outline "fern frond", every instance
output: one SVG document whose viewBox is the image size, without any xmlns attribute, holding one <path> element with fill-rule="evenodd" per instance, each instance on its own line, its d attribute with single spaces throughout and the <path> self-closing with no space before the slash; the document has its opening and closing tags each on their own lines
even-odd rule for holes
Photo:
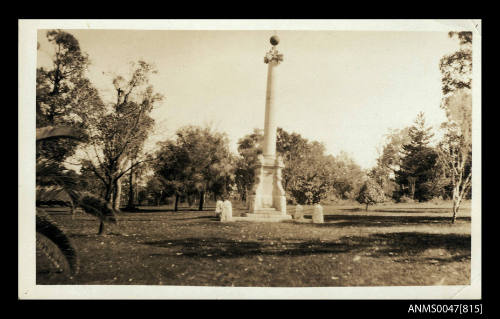
<svg viewBox="0 0 500 319">
<path fill-rule="evenodd" d="M 46 126 L 48 127 L 36 128 L 36 139 L 37 141 L 63 137 L 72 138 L 78 139 L 80 137 L 81 133 L 79 130 L 72 127 L 58 127 Z"/>
<path fill-rule="evenodd" d="M 76 251 L 73 246 L 71 240 L 66 235 L 58 226 L 56 222 L 51 219 L 47 213 L 40 209 L 37 209 L 36 214 L 36 232 L 41 234 L 54 243 L 59 249 L 69 264 L 71 274 L 77 274 L 79 270 L 79 262 Z M 38 246 L 44 251 L 44 252 L 52 263 L 60 270 L 60 265 L 56 262 L 57 258 L 44 244 Z"/>
<path fill-rule="evenodd" d="M 92 194 L 88 193 L 75 193 L 76 205 L 80 207 L 87 213 L 94 216 L 98 217 L 101 221 L 105 222 L 116 223 L 116 212 L 109 203 L 102 199 Z"/>
</svg>

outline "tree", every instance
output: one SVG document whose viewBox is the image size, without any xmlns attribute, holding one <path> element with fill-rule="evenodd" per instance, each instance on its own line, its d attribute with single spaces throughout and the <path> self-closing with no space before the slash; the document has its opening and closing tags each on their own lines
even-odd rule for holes
<svg viewBox="0 0 500 319">
<path fill-rule="evenodd" d="M 472 102 L 470 93 L 468 89 L 462 89 L 457 91 L 446 99 L 444 104 L 447 108 L 449 121 L 441 126 L 446 130 L 443 139 L 438 146 L 438 150 L 439 160 L 444 168 L 446 176 L 451 180 L 453 205 L 452 212 L 452 223 L 454 223 L 462 200 L 471 187 L 472 173 Z"/>
<path fill-rule="evenodd" d="M 165 186 L 176 194 L 176 207 L 181 194 L 188 196 L 196 193 L 199 197 L 199 211 L 203 210 L 206 193 L 210 192 L 217 196 L 229 191 L 234 179 L 234 159 L 229 150 L 229 143 L 226 135 L 215 131 L 208 127 L 186 126 L 176 131 L 176 140 L 161 143 L 161 149 L 157 152 L 154 166 L 156 176 L 161 179 Z"/>
<path fill-rule="evenodd" d="M 133 66 L 132 74 L 128 80 L 119 75 L 112 80 L 116 91 L 116 101 L 111 103 L 107 110 L 86 114 L 85 119 L 89 126 L 89 139 L 86 152 L 90 151 L 94 153 L 84 161 L 83 165 L 89 168 L 104 185 L 104 199 L 118 209 L 120 204 L 121 186 L 120 180 L 122 176 L 138 165 L 147 160 L 147 156 L 142 154 L 143 144 L 154 126 L 154 121 L 150 116 L 151 111 L 163 99 L 162 95 L 155 93 L 153 87 L 149 83 L 149 75 L 157 73 L 153 66 L 143 61 L 131 65 Z"/>
<path fill-rule="evenodd" d="M 383 202 L 385 201 L 385 197 L 384 192 L 380 185 L 372 179 L 367 179 L 361 187 L 356 199 L 360 204 L 366 204 L 366 210 L 368 210 L 368 206 Z"/>
<path fill-rule="evenodd" d="M 78 85 L 82 82 L 85 70 L 89 63 L 87 55 L 81 51 L 78 41 L 74 36 L 69 33 L 59 30 L 52 30 L 47 32 L 47 38 L 49 42 L 55 46 L 55 53 L 52 59 L 52 68 L 46 69 L 42 67 L 37 69 L 37 97 L 36 101 L 37 119 L 37 127 L 61 124 L 60 122 L 68 121 L 68 118 L 72 111 L 78 90 Z"/>
<path fill-rule="evenodd" d="M 289 186 L 295 182 L 295 177 L 299 176 L 302 165 L 307 156 L 307 150 L 310 145 L 308 145 L 309 141 L 296 132 L 289 133 L 278 127 L 277 130 L 277 141 L 276 150 L 278 154 L 282 156 L 285 167 L 282 172 L 283 180 L 282 180 L 285 191 L 289 190 Z M 317 150 L 323 155 L 324 149 L 320 150 L 321 146 L 317 145 L 318 146 Z"/>
<path fill-rule="evenodd" d="M 365 176 L 365 172 L 361 168 L 347 153 L 341 151 L 339 155 L 331 159 L 331 163 L 333 171 L 333 189 L 337 197 L 343 199 L 354 199 L 361 186 L 363 180 Z"/>
<path fill-rule="evenodd" d="M 401 129 L 396 129 L 390 130 L 384 137 L 382 147 L 378 149 L 379 157 L 378 155 L 376 166 L 369 171 L 368 175 L 382 187 L 387 197 L 393 197 L 396 195 L 397 185 L 395 182 L 395 172 L 399 170 L 400 168 L 403 155 L 403 145 L 408 144 L 410 141 L 408 131 L 409 127 Z"/>
<path fill-rule="evenodd" d="M 127 201 L 126 210 L 132 211 L 137 209 L 136 204 L 138 201 L 138 181 L 141 180 L 141 177 L 144 172 L 146 168 L 145 163 L 140 163 L 136 165 L 134 164 L 137 162 L 137 158 L 133 157 L 130 161 L 132 167 L 127 174 L 128 178 L 125 183 L 126 185 L 126 189 L 128 190 L 127 195 Z"/>
<path fill-rule="evenodd" d="M 180 196 L 189 192 L 188 186 L 189 170 L 188 172 L 189 160 L 189 155 L 186 149 L 184 149 L 174 141 L 167 140 L 159 143 L 160 149 L 156 152 L 155 159 L 151 164 L 155 176 L 148 183 L 148 189 L 153 190 L 153 194 L 158 204 L 161 197 L 161 192 L 165 192 L 170 195 L 175 195 L 174 211 L 178 211 L 178 205 Z"/>
<path fill-rule="evenodd" d="M 152 200 L 156 206 L 159 206 L 161 202 L 164 198 L 166 196 L 165 191 L 165 187 L 161 180 L 155 176 L 152 176 L 147 182 L 142 194 L 139 191 L 139 197 L 141 197 L 141 194 L 144 199 L 148 198 Z M 138 200 L 141 201 L 141 199 Z M 177 211 L 177 206 L 176 209 Z"/>
<path fill-rule="evenodd" d="M 47 68 L 43 67 L 37 68 L 36 79 L 36 127 L 55 126 L 69 126 L 81 129 L 86 127 L 81 115 L 103 107 L 97 91 L 84 74 L 89 64 L 88 56 L 81 51 L 78 40 L 74 36 L 67 32 L 59 30 L 51 30 L 46 33 L 48 41 L 53 47 L 55 52 L 52 57 L 52 65 Z M 37 158 L 49 158 L 59 163 L 74 153 L 79 141 L 65 137 L 43 141 L 37 144 Z"/>
<path fill-rule="evenodd" d="M 460 45 L 460 49 L 452 54 L 446 55 L 441 59 L 439 67 L 442 75 L 442 91 L 445 98 L 457 90 L 465 88 L 466 89 L 471 89 L 472 81 L 472 32 L 468 31 L 463 32 L 449 32 L 449 37 L 457 37 Z M 446 109 L 444 105 L 441 106 Z"/>
<path fill-rule="evenodd" d="M 291 170 L 294 177 L 289 177 L 288 190 L 295 200 L 300 204 L 314 204 L 318 203 L 328 195 L 332 189 L 333 178 L 331 162 L 331 158 L 324 155 L 325 148 L 321 143 L 315 142 L 311 142 L 301 151 L 303 157 L 300 162 L 290 162 L 294 164 Z"/>
<path fill-rule="evenodd" d="M 254 129 L 253 133 L 245 136 L 238 141 L 238 152 L 240 156 L 235 161 L 235 181 L 241 200 L 246 200 L 248 193 L 251 189 L 255 181 L 254 174 L 255 165 L 257 164 L 258 155 L 262 154 L 263 135 L 262 130 Z"/>
<path fill-rule="evenodd" d="M 449 32 L 449 36 L 458 38 L 460 46 L 459 50 L 442 58 L 439 66 L 442 76 L 442 86 L 443 96 L 441 107 L 446 113 L 449 122 L 441 124 L 445 131 L 445 135 L 438 147 L 439 159 L 445 170 L 447 177 L 451 180 L 453 204 L 452 213 L 452 223 L 454 223 L 463 197 L 470 191 L 472 175 L 472 102 L 471 94 L 472 84 L 472 32 Z"/>
<path fill-rule="evenodd" d="M 36 77 L 36 127 L 71 127 L 78 130 L 78 139 L 71 138 L 71 136 L 61 135 L 57 138 L 41 139 L 36 143 L 37 178 L 44 178 L 40 175 L 42 171 L 63 175 L 65 171 L 64 161 L 75 153 L 76 148 L 86 137 L 86 124 L 80 115 L 104 107 L 96 90 L 87 78 L 85 72 L 89 64 L 87 55 L 81 50 L 77 39 L 69 33 L 59 30 L 50 30 L 46 34 L 49 43 L 54 49 L 54 53 L 51 58 L 51 66 L 37 68 Z"/>
<path fill-rule="evenodd" d="M 430 127 L 426 127 L 424 114 L 420 112 L 417 117 L 413 126 L 410 127 L 408 131 L 410 142 L 402 146 L 402 157 L 399 170 L 395 171 L 395 181 L 401 187 L 400 196 L 405 195 L 420 201 L 425 201 L 431 199 L 434 195 L 433 190 L 427 186 L 432 185 L 427 182 L 433 179 L 436 170 L 437 154 L 434 148 L 428 146 L 433 135 Z"/>
</svg>

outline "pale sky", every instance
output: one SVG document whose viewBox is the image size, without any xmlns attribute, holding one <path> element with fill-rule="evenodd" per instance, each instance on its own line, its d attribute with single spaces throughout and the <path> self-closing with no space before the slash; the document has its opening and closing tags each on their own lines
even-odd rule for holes
<svg viewBox="0 0 500 319">
<path fill-rule="evenodd" d="M 411 124 L 420 111 L 424 112 L 429 125 L 437 126 L 445 120 L 445 114 L 439 107 L 441 99 L 441 77 L 438 66 L 440 58 L 458 48 L 457 40 L 448 38 L 447 32 L 365 31 L 285 31 L 279 30 L 280 44 L 276 47 L 284 56 L 284 61 L 277 67 L 278 87 L 276 98 L 278 125 L 288 131 L 300 133 L 303 137 L 324 143 L 329 154 L 337 155 L 344 150 L 363 168 L 372 168 L 378 155 L 377 149 L 389 128 L 402 128 Z M 159 72 L 150 79 L 156 91 L 164 95 L 166 99 L 152 114 L 157 126 L 154 135 L 148 143 L 150 148 L 157 141 L 172 137 L 179 127 L 190 124 L 198 125 L 211 124 L 218 130 L 228 134 L 232 150 L 236 152 L 237 140 L 257 128 L 263 128 L 267 66 L 263 61 L 264 54 L 270 49 L 269 38 L 274 31 L 229 31 L 69 30 L 79 41 L 82 50 L 88 53 L 91 63 L 88 76 L 101 92 L 105 101 L 113 91 L 110 74 L 128 74 L 129 62 L 141 59 L 154 64 Z M 38 35 L 40 46 L 38 53 L 38 65 L 46 65 L 51 49 L 46 40 L 45 31 L 39 30 Z"/>
</svg>

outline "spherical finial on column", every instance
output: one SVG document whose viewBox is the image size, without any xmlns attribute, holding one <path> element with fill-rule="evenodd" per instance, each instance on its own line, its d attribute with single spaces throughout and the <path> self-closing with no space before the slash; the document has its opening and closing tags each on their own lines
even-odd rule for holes
<svg viewBox="0 0 500 319">
<path fill-rule="evenodd" d="M 278 36 L 277 35 L 273 35 L 270 39 L 270 42 L 273 46 L 278 45 L 280 40 Z"/>
</svg>

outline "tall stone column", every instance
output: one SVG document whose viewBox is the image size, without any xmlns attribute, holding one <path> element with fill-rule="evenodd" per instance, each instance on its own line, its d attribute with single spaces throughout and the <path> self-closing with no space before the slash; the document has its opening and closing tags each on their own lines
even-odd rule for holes
<svg viewBox="0 0 500 319">
<path fill-rule="evenodd" d="M 275 115 L 276 112 L 275 107 L 275 93 L 277 74 L 276 70 L 279 62 L 275 60 L 272 60 L 267 63 L 268 67 L 266 94 L 265 120 L 264 127 L 264 133 L 263 156 L 268 157 L 275 156 L 276 152 L 276 139 L 277 127 Z"/>
<path fill-rule="evenodd" d="M 276 144 L 277 124 L 275 100 L 275 96 L 277 80 L 277 69 L 279 65 L 283 60 L 283 55 L 277 51 L 276 46 L 279 42 L 278 36 L 273 36 L 270 40 L 272 47 L 264 58 L 264 62 L 268 65 L 265 112 L 263 154 L 259 156 L 258 162 L 255 168 L 255 182 L 248 200 L 248 206 L 249 212 L 246 216 L 261 221 L 278 221 L 291 218 L 286 212 L 286 199 L 284 190 L 282 186 L 282 169 L 284 166 L 281 158 L 276 155 Z"/>
</svg>

